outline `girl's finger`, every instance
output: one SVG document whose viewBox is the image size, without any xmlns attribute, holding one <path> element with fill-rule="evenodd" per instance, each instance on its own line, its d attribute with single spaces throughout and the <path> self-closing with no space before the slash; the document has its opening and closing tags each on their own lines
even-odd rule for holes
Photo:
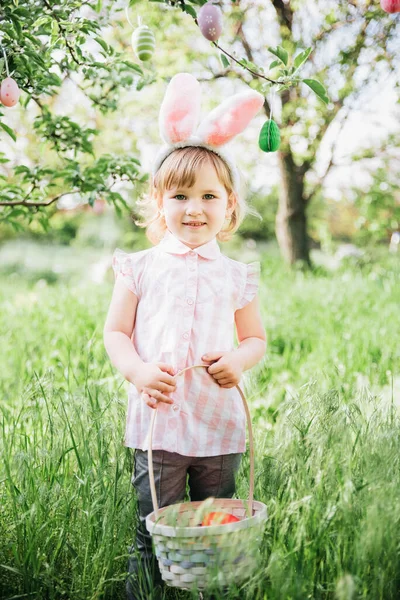
<svg viewBox="0 0 400 600">
<path fill-rule="evenodd" d="M 155 400 L 164 402 L 168 404 L 173 404 L 173 400 L 169 397 L 163 394 L 161 391 L 154 389 L 148 388 L 150 389 L 146 389 L 146 393 L 154 398 Z"/>
<path fill-rule="evenodd" d="M 145 402 L 150 408 L 155 409 L 157 405 L 157 403 L 155 399 L 150 397 L 147 393 L 142 393 L 142 398 Z"/>
<path fill-rule="evenodd" d="M 216 380 L 219 382 L 220 380 L 224 378 L 224 374 L 222 373 L 212 373 L 211 376 Z"/>
<path fill-rule="evenodd" d="M 173 376 L 174 374 L 174 370 L 172 366 L 162 362 L 158 362 L 157 365 L 161 370 L 168 373 Z"/>
<path fill-rule="evenodd" d="M 176 389 L 176 380 L 172 379 L 171 383 L 169 378 L 166 382 L 164 379 L 160 381 L 161 392 L 168 392 L 166 393 L 174 392 Z"/>
</svg>

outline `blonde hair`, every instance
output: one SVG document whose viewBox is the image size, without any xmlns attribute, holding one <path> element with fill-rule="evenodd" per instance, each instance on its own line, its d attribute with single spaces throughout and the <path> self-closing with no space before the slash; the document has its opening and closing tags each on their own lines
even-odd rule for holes
<svg viewBox="0 0 400 600">
<path fill-rule="evenodd" d="M 220 241 L 228 241 L 239 227 L 248 213 L 260 217 L 259 213 L 248 205 L 244 199 L 244 194 L 238 193 L 234 190 L 230 169 L 224 160 L 217 154 L 203 147 L 185 147 L 173 151 L 164 161 L 151 181 L 149 193 L 137 202 L 138 209 L 143 221 L 134 221 L 137 226 L 146 228 L 146 236 L 153 244 L 157 244 L 163 237 L 167 228 L 164 217 L 161 212 L 163 195 L 165 191 L 174 187 L 190 187 L 194 185 L 196 177 L 196 171 L 205 164 L 210 164 L 214 167 L 220 183 L 224 186 L 228 194 L 228 206 L 234 205 L 228 225 L 223 227 L 216 237 Z"/>
</svg>

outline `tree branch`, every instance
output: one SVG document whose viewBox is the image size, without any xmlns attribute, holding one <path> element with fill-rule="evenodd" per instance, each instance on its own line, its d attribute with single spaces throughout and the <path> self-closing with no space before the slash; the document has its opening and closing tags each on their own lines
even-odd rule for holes
<svg viewBox="0 0 400 600">
<path fill-rule="evenodd" d="M 293 12 L 290 6 L 289 2 L 285 4 L 282 0 L 272 0 L 272 3 L 278 14 L 281 18 L 281 21 L 286 25 L 290 32 L 292 32 L 293 16 Z"/>
<path fill-rule="evenodd" d="M 241 62 L 234 57 L 215 42 L 213 42 L 213 45 L 226 55 L 232 60 L 238 64 L 243 68 L 250 72 L 253 76 L 264 79 L 270 83 L 275 84 L 281 84 L 283 85 L 288 82 L 286 82 L 277 80 L 273 80 L 260 73 L 258 73 L 254 71 L 248 67 L 244 66 Z"/>
<path fill-rule="evenodd" d="M 52 7 L 47 0 L 42 0 L 44 4 L 50 11 L 53 17 L 54 17 L 58 24 L 59 28 L 61 32 L 66 45 L 74 62 L 79 66 L 81 66 L 85 63 L 81 63 L 76 57 L 73 49 L 69 43 L 66 31 L 61 24 L 61 21 L 59 17 L 56 12 L 53 11 Z"/>
<path fill-rule="evenodd" d="M 33 187 L 24 198 L 25 199 L 14 201 L 0 201 L 0 206 L 7 206 L 5 207 L 14 206 L 41 207 L 45 207 L 51 205 L 62 197 L 66 195 L 72 194 L 81 193 L 81 190 L 74 190 L 61 193 L 46 202 L 30 202 L 26 200 L 35 188 L 37 186 L 33 186 Z"/>
<path fill-rule="evenodd" d="M 273 84 L 284 84 L 288 82 L 281 81 L 277 80 L 273 80 L 260 73 L 259 73 L 244 65 L 237 59 L 221 47 L 215 40 L 212 44 L 233 61 L 237 63 L 242 68 L 248 71 L 255 77 L 263 79 Z M 197 26 L 199 27 L 197 17 L 194 20 Z"/>
<path fill-rule="evenodd" d="M 238 27 L 236 34 L 239 38 L 242 44 L 245 51 L 247 57 L 249 61 L 254 62 L 252 49 L 247 39 L 243 30 L 243 21 L 241 21 Z M 270 115 L 271 109 L 268 100 L 265 98 L 263 107 L 266 115 Z"/>
</svg>

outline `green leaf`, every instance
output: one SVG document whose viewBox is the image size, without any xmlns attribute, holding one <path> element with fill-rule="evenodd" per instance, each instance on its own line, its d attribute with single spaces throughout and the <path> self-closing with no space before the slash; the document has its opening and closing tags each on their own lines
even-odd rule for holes
<svg viewBox="0 0 400 600">
<path fill-rule="evenodd" d="M 98 36 L 97 36 L 94 38 L 97 43 L 108 53 L 108 46 L 106 42 L 101 38 Z"/>
<path fill-rule="evenodd" d="M 305 63 L 309 56 L 312 50 L 311 46 L 296 56 L 294 60 L 294 65 L 295 69 L 297 69 L 304 63 Z"/>
<path fill-rule="evenodd" d="M 11 572 L 16 574 L 20 576 L 22 575 L 21 571 L 13 567 L 3 564 L 1 564 L 0 567 L 10 571 Z"/>
<path fill-rule="evenodd" d="M 271 53 L 275 55 L 284 65 L 287 65 L 288 59 L 288 54 L 286 50 L 284 48 L 280 46 L 276 46 L 276 48 L 270 47 L 268 49 Z"/>
<path fill-rule="evenodd" d="M 143 71 L 140 66 L 136 64 L 129 61 L 123 60 L 122 63 L 128 67 L 128 68 L 137 72 L 138 74 L 143 75 Z"/>
<path fill-rule="evenodd" d="M 0 121 L 0 126 L 16 143 L 16 135 L 14 131 L 8 126 L 4 123 Z"/>
<path fill-rule="evenodd" d="M 18 8 L 16 8 L 13 12 L 13 14 L 19 16 L 29 17 L 31 16 L 31 12 L 26 8 L 20 7 Z"/>
<path fill-rule="evenodd" d="M 26 173 L 30 173 L 30 168 L 25 165 L 20 165 L 16 167 L 15 166 L 14 173 L 17 174 Z"/>
<path fill-rule="evenodd" d="M 274 60 L 269 66 L 269 68 L 270 70 L 276 67 L 281 65 L 282 64 L 280 60 Z"/>
<path fill-rule="evenodd" d="M 59 31 L 59 26 L 58 22 L 54 19 L 52 22 L 51 29 L 51 33 L 50 42 L 52 46 L 56 41 L 58 37 Z"/>
<path fill-rule="evenodd" d="M 302 81 L 311 88 L 314 92 L 325 104 L 329 104 L 329 99 L 326 93 L 326 89 L 325 88 L 319 81 L 312 79 L 303 79 Z"/>
<path fill-rule="evenodd" d="M 256 72 L 258 71 L 262 71 L 264 70 L 260 67 L 259 67 L 252 62 L 247 60 L 246 58 L 240 58 L 238 62 L 244 67 L 248 69 L 250 69 Z"/>
<path fill-rule="evenodd" d="M 13 24 L 15 30 L 18 36 L 21 36 L 22 32 L 22 28 L 20 23 L 17 17 L 16 17 L 12 14 L 10 14 L 10 19 Z"/>
<path fill-rule="evenodd" d="M 21 208 L 13 208 L 10 212 L 8 216 L 11 217 L 18 217 L 23 216 L 26 212 L 27 211 Z"/>
<path fill-rule="evenodd" d="M 224 68 L 228 68 L 230 65 L 230 63 L 228 59 L 225 54 L 221 53 L 220 56 L 221 62 Z"/>
<path fill-rule="evenodd" d="M 185 5 L 181 5 L 182 10 L 191 16 L 195 19 L 197 18 L 197 14 L 194 8 L 191 6 L 184 4 Z"/>
</svg>

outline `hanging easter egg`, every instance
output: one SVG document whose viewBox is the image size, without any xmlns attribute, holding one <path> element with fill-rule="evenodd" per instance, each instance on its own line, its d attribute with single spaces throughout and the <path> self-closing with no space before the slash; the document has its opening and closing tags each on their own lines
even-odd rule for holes
<svg viewBox="0 0 400 600">
<path fill-rule="evenodd" d="M 155 48 L 155 39 L 154 35 L 152 31 L 148 26 L 142 25 L 134 30 L 132 34 L 132 46 L 134 51 L 136 55 L 140 61 L 146 61 L 150 60 L 154 52 Z"/>
<path fill-rule="evenodd" d="M 198 25 L 203 36 L 210 41 L 216 41 L 221 35 L 223 24 L 222 13 L 219 7 L 214 5 L 211 0 L 200 8 L 197 17 Z"/>
<path fill-rule="evenodd" d="M 280 132 L 278 127 L 276 123 L 272 120 L 268 120 L 263 126 L 260 132 L 259 139 L 259 148 L 265 152 L 274 152 L 279 149 L 280 143 Z"/>
<path fill-rule="evenodd" d="M 4 106 L 9 107 L 13 107 L 18 101 L 20 95 L 20 91 L 17 84 L 15 80 L 10 77 L 8 77 L 2 81 L 0 88 L 0 100 Z"/>
<path fill-rule="evenodd" d="M 385 12 L 390 13 L 395 13 L 400 12 L 400 0 L 380 0 L 381 7 Z"/>
</svg>

